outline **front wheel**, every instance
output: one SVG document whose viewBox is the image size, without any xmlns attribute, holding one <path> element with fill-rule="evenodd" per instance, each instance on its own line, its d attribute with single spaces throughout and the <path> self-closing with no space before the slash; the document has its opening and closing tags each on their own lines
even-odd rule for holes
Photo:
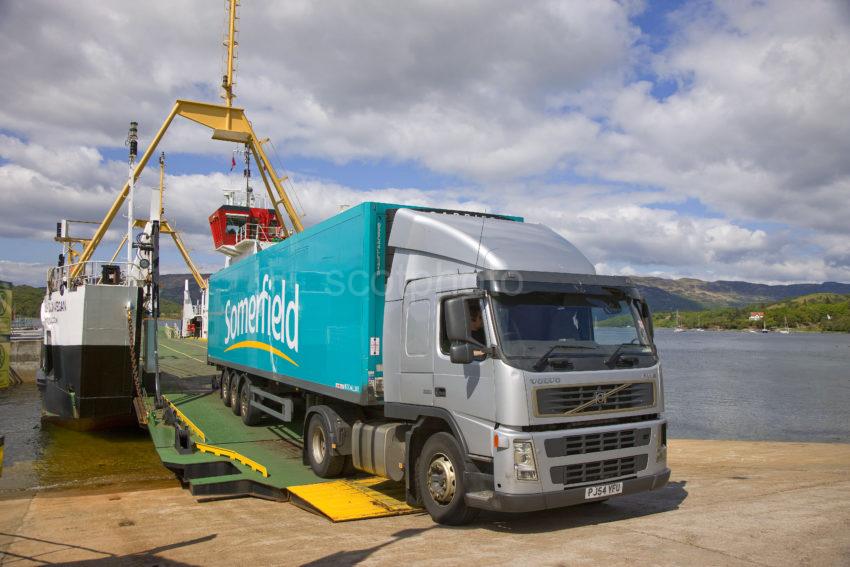
<svg viewBox="0 0 850 567">
<path fill-rule="evenodd" d="M 331 478 L 338 477 L 342 472 L 345 466 L 345 456 L 333 454 L 329 433 L 324 419 L 318 414 L 313 414 L 310 418 L 305 439 L 308 461 L 314 473 L 321 478 Z"/>
<path fill-rule="evenodd" d="M 435 522 L 447 525 L 464 525 L 474 520 L 478 513 L 477 509 L 467 506 L 464 497 L 466 490 L 464 483 L 464 462 L 460 448 L 453 436 L 445 432 L 440 432 L 433 435 L 426 441 L 416 467 L 417 486 L 425 508 Z"/>
</svg>

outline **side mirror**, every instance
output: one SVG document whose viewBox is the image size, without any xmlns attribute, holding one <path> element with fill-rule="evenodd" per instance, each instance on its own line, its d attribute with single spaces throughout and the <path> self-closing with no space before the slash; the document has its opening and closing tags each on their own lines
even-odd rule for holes
<svg viewBox="0 0 850 567">
<path fill-rule="evenodd" d="M 457 297 L 446 300 L 443 305 L 446 327 L 446 338 L 453 343 L 457 341 L 463 342 L 467 342 L 471 339 L 470 319 L 465 298 L 461 297 Z"/>
<path fill-rule="evenodd" d="M 450 359 L 452 363 L 459 364 L 469 364 L 473 362 L 474 358 L 474 348 L 472 344 L 463 342 L 453 343 L 450 349 Z"/>
</svg>

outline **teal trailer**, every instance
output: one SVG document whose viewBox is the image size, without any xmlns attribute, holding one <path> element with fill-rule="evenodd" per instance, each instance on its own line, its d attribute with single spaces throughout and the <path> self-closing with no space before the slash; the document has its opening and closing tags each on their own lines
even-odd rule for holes
<svg viewBox="0 0 850 567">
<path fill-rule="evenodd" d="M 208 356 L 211 363 L 241 370 L 289 385 L 363 405 L 376 403 L 375 380 L 381 377 L 381 343 L 384 307 L 387 211 L 398 209 L 398 205 L 368 202 L 352 208 L 220 271 L 209 279 L 209 335 Z"/>
</svg>

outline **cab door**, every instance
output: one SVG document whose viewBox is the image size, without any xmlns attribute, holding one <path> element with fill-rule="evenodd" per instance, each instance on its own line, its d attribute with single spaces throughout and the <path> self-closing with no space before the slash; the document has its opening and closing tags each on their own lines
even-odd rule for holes
<svg viewBox="0 0 850 567">
<path fill-rule="evenodd" d="M 467 435 L 467 442 L 471 452 L 480 454 L 489 455 L 491 439 L 489 430 L 484 422 L 495 422 L 495 383 L 493 358 L 481 355 L 469 364 L 458 364 L 451 362 L 449 354 L 449 344 L 445 332 L 445 323 L 442 306 L 443 300 L 460 295 L 456 292 L 435 295 L 437 305 L 435 330 L 434 405 L 445 408 L 451 412 Z M 471 297 L 466 300 L 476 303 L 482 314 L 485 346 L 495 345 L 488 302 L 478 297 Z"/>
<path fill-rule="evenodd" d="M 434 405 L 434 318 L 434 294 L 428 279 L 410 281 L 405 291 L 402 316 L 401 359 L 401 399 L 406 403 L 425 405 Z"/>
</svg>

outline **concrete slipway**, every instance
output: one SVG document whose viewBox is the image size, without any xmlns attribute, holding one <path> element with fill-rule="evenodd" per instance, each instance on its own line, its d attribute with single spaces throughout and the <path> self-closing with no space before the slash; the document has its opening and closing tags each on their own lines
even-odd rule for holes
<svg viewBox="0 0 850 567">
<path fill-rule="evenodd" d="M 396 565 L 400 564 L 485 565 L 850 565 L 850 444 L 783 443 L 679 440 L 670 442 L 669 457 L 673 474 L 669 485 L 658 491 L 619 498 L 603 503 L 519 516 L 484 514 L 471 526 L 455 529 L 437 526 L 423 513 L 332 524 L 325 517 L 285 503 L 251 498 L 200 500 L 174 482 L 147 483 L 132 490 L 104 487 L 74 492 L 20 492 L 0 502 L 0 564 L 31 565 L 52 563 L 170 565 L 245 564 L 303 565 Z M 174 375 L 188 376 L 192 370 L 174 350 L 174 360 L 162 360 Z M 202 345 L 193 358 L 202 363 Z"/>
<path fill-rule="evenodd" d="M 482 515 L 474 525 L 458 530 L 434 525 L 427 515 L 419 514 L 333 524 L 325 518 L 287 504 L 250 498 L 199 502 L 180 487 L 118 492 L 48 493 L 0 502 L 0 548 L 4 564 L 25 565 L 65 562 L 86 564 L 191 565 L 217 564 L 340 565 L 360 563 L 366 565 L 432 564 L 453 565 L 846 565 L 850 564 L 850 445 L 673 440 L 669 449 L 673 475 L 670 485 L 660 491 L 625 497 L 608 503 L 519 516 Z"/>
</svg>

